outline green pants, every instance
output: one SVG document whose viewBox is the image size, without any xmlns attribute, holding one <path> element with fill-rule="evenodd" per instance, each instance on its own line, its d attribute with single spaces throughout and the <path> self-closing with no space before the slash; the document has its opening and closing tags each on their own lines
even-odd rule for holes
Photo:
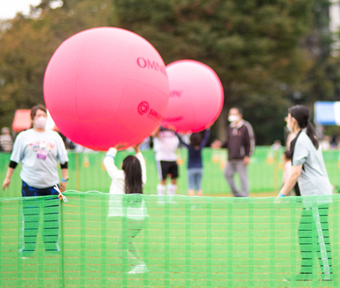
<svg viewBox="0 0 340 288">
<path fill-rule="evenodd" d="M 298 233 L 302 261 L 300 274 L 309 274 L 305 276 L 312 278 L 313 267 L 315 258 L 318 258 L 322 273 L 322 279 L 330 279 L 333 272 L 332 269 L 332 263 L 331 248 L 328 224 L 328 205 L 319 205 L 319 206 L 308 208 L 304 208 L 301 217 Z"/>
</svg>

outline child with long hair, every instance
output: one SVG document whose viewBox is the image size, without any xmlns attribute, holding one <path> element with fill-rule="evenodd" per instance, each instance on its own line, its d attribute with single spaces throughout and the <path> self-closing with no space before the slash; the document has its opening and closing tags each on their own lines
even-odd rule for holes
<svg viewBox="0 0 340 288">
<path fill-rule="evenodd" d="M 133 264 L 134 266 L 128 273 L 147 273 L 148 271 L 147 267 L 133 242 L 134 239 L 142 230 L 145 218 L 148 217 L 147 210 L 141 194 L 143 194 L 143 186 L 146 181 L 146 168 L 143 156 L 139 148 L 141 144 L 138 144 L 133 147 L 136 153 L 136 156 L 130 155 L 123 160 L 122 167 L 122 171 L 115 166 L 114 159 L 118 149 L 122 148 L 123 145 L 118 145 L 115 147 L 109 149 L 104 160 L 104 164 L 108 173 L 112 179 L 112 183 L 110 189 L 110 194 L 126 194 L 121 202 L 116 199 L 111 199 L 109 203 L 109 216 L 122 216 L 122 237 L 118 244 L 118 251 L 123 261 L 127 260 L 127 265 Z"/>
<path fill-rule="evenodd" d="M 176 134 L 179 140 L 183 145 L 187 147 L 188 151 L 188 184 L 189 188 L 188 193 L 189 196 L 195 196 L 195 189 L 197 192 L 197 196 L 202 196 L 202 190 L 201 185 L 203 173 L 202 156 L 202 150 L 207 143 L 210 133 L 210 128 L 205 131 L 203 138 L 201 133 L 192 133 L 190 137 L 190 144 L 185 143 L 177 133 Z"/>
</svg>

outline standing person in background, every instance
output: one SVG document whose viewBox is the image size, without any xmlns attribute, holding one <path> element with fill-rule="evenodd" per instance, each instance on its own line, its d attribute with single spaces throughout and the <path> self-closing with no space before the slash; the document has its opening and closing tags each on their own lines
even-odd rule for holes
<svg viewBox="0 0 340 288">
<path fill-rule="evenodd" d="M 121 170 L 116 167 L 114 161 L 118 149 L 122 148 L 125 145 L 118 145 L 115 147 L 109 149 L 104 160 L 104 164 L 108 173 L 112 179 L 112 183 L 110 189 L 110 194 L 129 194 L 127 198 L 122 198 L 126 201 L 118 201 L 114 198 L 109 200 L 109 217 L 116 216 L 122 216 L 123 230 L 117 249 L 121 259 L 127 259 L 128 265 L 133 264 L 132 269 L 127 273 L 131 274 L 148 272 L 147 266 L 134 243 L 135 237 L 140 233 L 143 228 L 145 218 L 148 217 L 147 210 L 141 194 L 143 194 L 143 186 L 146 182 L 146 168 L 145 161 L 141 152 L 140 151 L 140 144 L 138 144 L 133 147 L 137 156 L 129 155 L 123 161 Z"/>
<path fill-rule="evenodd" d="M 12 152 L 13 144 L 13 140 L 10 133 L 10 129 L 8 127 L 4 127 L 1 129 L 0 142 L 0 151 L 7 152 L 5 153 L 10 153 Z"/>
<path fill-rule="evenodd" d="M 24 235 L 21 250 L 24 257 L 28 257 L 32 255 L 35 249 L 37 234 L 39 226 L 40 204 L 41 201 L 36 200 L 30 200 L 29 197 L 36 196 L 45 196 L 54 195 L 56 196 L 44 200 L 44 231 L 43 236 L 46 251 L 59 251 L 59 200 L 58 198 L 59 192 L 53 187 L 60 184 L 60 190 L 65 191 L 68 178 L 68 158 L 66 149 L 62 139 L 58 133 L 54 131 L 49 131 L 45 129 L 47 118 L 46 108 L 42 105 L 36 105 L 31 110 L 31 119 L 33 128 L 22 132 L 16 138 L 5 180 L 3 183 L 3 190 L 9 187 L 14 170 L 20 161 L 22 164 L 22 169 L 20 174 L 22 181 L 22 196 L 25 197 L 23 203 L 24 225 L 23 229 Z M 57 167 L 58 160 L 61 164 L 62 178 L 60 183 Z"/>
<path fill-rule="evenodd" d="M 228 120 L 232 123 L 227 127 L 227 139 L 223 144 L 219 140 L 215 140 L 210 147 L 215 148 L 228 148 L 228 161 L 224 170 L 224 174 L 230 186 L 232 192 L 235 197 L 249 197 L 249 187 L 247 169 L 250 159 L 254 151 L 255 146 L 254 133 L 251 124 L 243 119 L 243 112 L 241 108 L 237 107 L 230 108 Z M 235 173 L 238 173 L 241 181 L 241 189 L 238 188 L 235 182 L 234 177 Z"/>
<path fill-rule="evenodd" d="M 296 277 L 296 281 L 311 281 L 313 277 L 314 258 L 318 258 L 322 271 L 322 281 L 331 281 L 332 272 L 332 266 L 331 247 L 329 238 L 328 219 L 328 208 L 330 199 L 312 198 L 303 199 L 303 196 L 331 195 L 332 191 L 322 154 L 321 148 L 317 139 L 314 128 L 310 122 L 310 114 L 307 107 L 301 105 L 297 105 L 289 108 L 287 122 L 288 128 L 293 131 L 296 136 L 291 143 L 292 163 L 291 174 L 279 193 L 278 197 L 286 197 L 298 180 L 304 207 L 301 218 L 298 232 L 302 262 L 300 273 Z"/>
<path fill-rule="evenodd" d="M 190 136 L 190 145 L 185 143 L 177 133 L 176 134 L 181 144 L 188 148 L 188 184 L 189 188 L 188 193 L 189 196 L 195 196 L 195 188 L 197 192 L 197 196 L 202 196 L 202 190 L 201 185 L 203 173 L 202 158 L 202 150 L 207 143 L 210 133 L 210 129 L 206 129 L 204 135 L 203 139 L 201 133 L 192 133 Z"/>
<path fill-rule="evenodd" d="M 172 131 L 163 127 L 159 126 L 152 134 L 153 139 L 154 143 L 154 148 L 157 167 L 160 182 L 157 186 L 157 194 L 160 196 L 164 196 L 167 189 L 167 196 L 172 196 L 176 194 L 177 188 L 177 179 L 179 175 L 178 170 L 177 158 L 176 151 L 179 145 L 179 141 L 174 131 Z M 166 190 L 166 181 L 169 176 L 171 179 Z"/>
</svg>

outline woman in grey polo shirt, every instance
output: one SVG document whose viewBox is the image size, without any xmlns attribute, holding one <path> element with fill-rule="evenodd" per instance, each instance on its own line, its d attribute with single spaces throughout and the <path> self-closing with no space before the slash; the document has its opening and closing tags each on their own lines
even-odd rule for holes
<svg viewBox="0 0 340 288">
<path fill-rule="evenodd" d="M 322 154 L 314 129 L 310 121 L 310 112 L 305 106 L 297 105 L 290 108 L 288 112 L 287 126 L 296 136 L 291 145 L 290 151 L 292 155 L 292 166 L 291 175 L 279 193 L 278 197 L 286 197 L 297 181 L 301 192 L 301 196 L 330 195 L 332 191 Z M 331 248 L 329 237 L 328 224 L 328 203 L 331 202 L 330 196 L 325 196 L 323 199 L 314 197 L 302 198 L 304 207 L 301 218 L 298 233 L 302 260 L 300 273 L 296 278 L 297 281 L 311 281 L 313 269 L 314 259 L 318 257 L 322 272 L 322 276 L 320 280 L 331 280 L 332 269 Z"/>
</svg>

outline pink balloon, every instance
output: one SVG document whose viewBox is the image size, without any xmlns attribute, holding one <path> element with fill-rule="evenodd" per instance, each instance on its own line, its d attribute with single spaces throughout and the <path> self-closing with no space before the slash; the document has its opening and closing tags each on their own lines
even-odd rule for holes
<svg viewBox="0 0 340 288">
<path fill-rule="evenodd" d="M 224 97 L 223 88 L 219 78 L 215 72 L 208 66 L 200 62 L 191 60 L 180 60 L 167 65 L 166 70 L 168 75 L 170 88 L 170 97 L 167 110 L 162 121 L 162 125 L 168 128 L 176 130 L 178 132 L 184 133 L 199 132 L 211 126 L 219 116 L 223 106 Z"/>
<path fill-rule="evenodd" d="M 119 143 L 125 143 L 126 147 L 136 144 L 149 136 L 158 126 L 166 110 L 169 98 L 169 85 L 164 63 L 161 57 L 152 45 L 143 38 L 134 33 L 123 29 L 107 27 L 86 30 L 74 35 L 63 42 L 55 52 L 50 61 L 45 72 L 44 83 L 44 96 L 46 105 L 57 127 L 63 134 L 74 142 L 95 150 L 105 150 Z"/>
</svg>

